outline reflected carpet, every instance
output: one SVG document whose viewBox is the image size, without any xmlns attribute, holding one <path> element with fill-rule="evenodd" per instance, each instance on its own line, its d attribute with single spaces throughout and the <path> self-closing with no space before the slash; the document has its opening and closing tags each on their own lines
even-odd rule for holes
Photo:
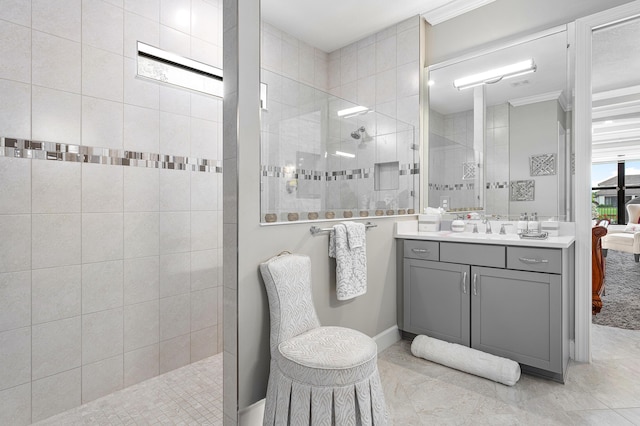
<svg viewBox="0 0 640 426">
<path fill-rule="evenodd" d="M 613 250 L 609 250 L 606 259 L 605 286 L 605 293 L 602 297 L 603 306 L 601 312 L 592 318 L 592 323 L 632 330 L 640 330 L 640 263 L 636 263 L 632 254 Z"/>
</svg>

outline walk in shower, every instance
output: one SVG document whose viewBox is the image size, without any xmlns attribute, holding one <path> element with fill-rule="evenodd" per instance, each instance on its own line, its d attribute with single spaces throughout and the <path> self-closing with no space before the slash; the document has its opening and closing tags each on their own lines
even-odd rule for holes
<svg viewBox="0 0 640 426">
<path fill-rule="evenodd" d="M 0 424 L 26 425 L 222 351 L 222 99 L 172 85 L 159 72 L 157 82 L 139 77 L 137 40 L 175 55 L 218 67 L 222 67 L 222 13 L 220 3 L 197 0 L 186 2 L 105 2 L 99 0 L 78 2 L 20 1 L 0 9 L 0 254 Z"/>
</svg>

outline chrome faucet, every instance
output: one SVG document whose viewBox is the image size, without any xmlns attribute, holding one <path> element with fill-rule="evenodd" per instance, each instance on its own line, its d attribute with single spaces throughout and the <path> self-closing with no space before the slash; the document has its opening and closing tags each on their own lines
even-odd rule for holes
<svg viewBox="0 0 640 426">
<path fill-rule="evenodd" d="M 512 224 L 510 223 L 503 223 L 501 226 L 499 233 L 502 235 L 506 235 L 506 226 L 512 226 Z"/>
<path fill-rule="evenodd" d="M 485 218 L 483 221 L 484 224 L 486 224 L 486 234 L 492 234 L 492 232 L 491 223 L 489 218 L 485 217 Z"/>
</svg>

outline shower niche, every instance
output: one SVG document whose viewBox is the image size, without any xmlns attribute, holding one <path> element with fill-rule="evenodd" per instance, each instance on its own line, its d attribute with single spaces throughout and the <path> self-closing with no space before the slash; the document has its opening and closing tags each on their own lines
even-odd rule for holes
<svg viewBox="0 0 640 426">
<path fill-rule="evenodd" d="M 318 220 L 414 214 L 418 205 L 419 166 L 415 127 L 382 113 L 335 96 L 319 89 L 263 68 L 261 81 L 268 86 L 268 109 L 261 109 L 261 222 L 280 223 L 304 220 Z"/>
</svg>

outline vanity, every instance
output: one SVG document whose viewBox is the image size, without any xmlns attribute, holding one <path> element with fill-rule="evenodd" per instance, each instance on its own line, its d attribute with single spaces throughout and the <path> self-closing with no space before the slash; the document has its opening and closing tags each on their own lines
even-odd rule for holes
<svg viewBox="0 0 640 426">
<path fill-rule="evenodd" d="M 396 227 L 398 266 L 398 323 L 405 339 L 420 334 L 459 344 L 517 361 L 524 372 L 564 382 L 568 364 L 573 280 L 574 240 L 572 236 L 549 237 L 545 240 L 524 240 L 513 234 L 454 233 L 450 231 L 430 232 L 417 232 L 417 222 L 397 222 Z"/>
</svg>

